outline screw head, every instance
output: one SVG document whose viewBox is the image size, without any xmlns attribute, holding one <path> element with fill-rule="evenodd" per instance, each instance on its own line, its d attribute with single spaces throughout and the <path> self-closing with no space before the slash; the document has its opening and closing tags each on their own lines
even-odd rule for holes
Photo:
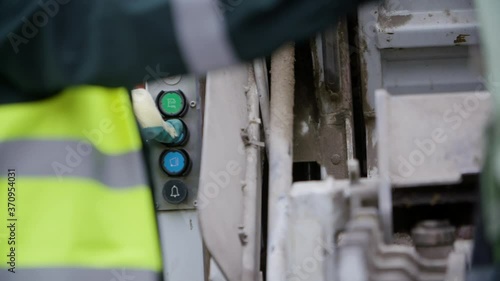
<svg viewBox="0 0 500 281">
<path fill-rule="evenodd" d="M 197 102 L 195 101 L 191 101 L 190 103 L 190 107 L 193 108 L 195 108 L 197 104 Z"/>
<path fill-rule="evenodd" d="M 337 165 L 341 163 L 341 156 L 338 154 L 334 154 L 331 159 L 331 162 L 335 165 Z"/>
</svg>

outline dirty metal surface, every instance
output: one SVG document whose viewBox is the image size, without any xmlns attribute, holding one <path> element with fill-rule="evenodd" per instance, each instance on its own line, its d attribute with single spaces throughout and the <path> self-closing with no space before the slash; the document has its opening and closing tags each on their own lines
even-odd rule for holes
<svg viewBox="0 0 500 281">
<path fill-rule="evenodd" d="M 406 0 L 386 0 L 379 3 L 374 2 L 362 6 L 358 13 L 358 50 L 360 59 L 363 106 L 366 127 L 367 167 L 369 177 L 378 176 L 377 144 L 378 142 L 375 123 L 375 90 L 383 88 L 388 89 L 393 95 L 406 94 L 472 91 L 484 89 L 479 72 L 470 67 L 470 48 L 478 44 L 478 26 L 472 0 L 445 0 L 441 1 L 425 0 L 418 1 Z"/>
<path fill-rule="evenodd" d="M 433 206 L 453 204 L 476 204 L 478 197 L 478 175 L 470 175 L 462 177 L 462 181 L 460 185 L 455 184 L 434 186 L 426 186 L 424 187 L 420 186 L 412 188 L 400 188 L 392 190 L 392 199 L 394 207 L 401 207 L 407 209 L 419 206 Z"/>
<path fill-rule="evenodd" d="M 296 62 L 295 66 L 296 74 L 294 112 L 294 136 L 293 143 L 294 147 L 293 152 L 294 162 L 317 162 L 320 158 L 318 129 L 319 125 L 319 118 L 318 109 L 314 92 L 314 80 L 312 72 L 312 60 L 309 47 L 302 45 L 296 45 Z"/>
<path fill-rule="evenodd" d="M 314 78 L 313 85 L 316 92 L 306 94 L 302 92 L 298 94 L 295 112 L 296 116 L 295 123 L 295 161 L 315 161 L 325 168 L 328 174 L 338 179 L 346 179 L 348 174 L 347 160 L 354 158 L 354 140 L 352 110 L 352 101 L 350 67 L 350 60 L 348 44 L 347 21 L 342 19 L 335 30 L 329 30 L 317 38 L 312 45 L 312 63 L 314 70 Z"/>
<path fill-rule="evenodd" d="M 377 119 L 379 128 L 385 128 L 377 131 L 380 142 L 379 159 L 387 165 L 380 167 L 381 177 L 389 178 L 392 188 L 461 183 L 463 175 L 478 174 L 481 168 L 483 160 L 483 134 L 492 110 L 491 94 L 485 92 L 478 92 L 392 96 L 385 90 L 377 90 Z"/>
<path fill-rule="evenodd" d="M 374 280 L 387 281 L 391 280 L 406 281 L 465 281 L 465 273 L 468 266 L 468 258 L 471 253 L 471 241 L 458 241 L 450 247 L 451 255 L 437 259 L 430 259 L 421 255 L 412 247 L 406 245 L 409 241 L 396 244 L 386 244 L 382 239 L 381 227 L 378 220 L 376 209 L 359 208 L 348 223 L 338 247 L 338 268 L 340 280 Z"/>
</svg>

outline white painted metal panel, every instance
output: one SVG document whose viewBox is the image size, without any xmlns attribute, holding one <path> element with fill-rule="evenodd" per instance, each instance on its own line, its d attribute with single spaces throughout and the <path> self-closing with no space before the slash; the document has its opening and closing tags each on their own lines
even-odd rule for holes
<svg viewBox="0 0 500 281">
<path fill-rule="evenodd" d="M 161 240 L 162 253 L 163 263 L 164 279 L 170 281 L 184 281 L 188 280 L 197 281 L 201 281 L 205 280 L 204 273 L 204 265 L 203 246 L 198 221 L 197 215 L 195 211 L 162 211 L 157 213 L 158 223 Z"/>
<path fill-rule="evenodd" d="M 207 74 L 206 94 L 200 186 L 198 197 L 198 208 L 203 238 L 209 251 L 223 273 L 228 280 L 241 280 L 242 268 L 242 247 L 239 237 L 239 227 L 243 225 L 242 216 L 242 182 L 245 178 L 246 162 L 246 156 L 243 142 L 240 134 L 242 128 L 246 128 L 248 121 L 247 103 L 245 93 L 245 87 L 248 83 L 247 66 L 239 66 Z"/>
<path fill-rule="evenodd" d="M 479 173 L 483 163 L 483 136 L 492 108 L 491 94 L 484 92 L 475 92 L 392 96 L 384 90 L 378 90 L 377 95 L 378 126 L 385 130 L 378 130 L 378 138 L 382 141 L 378 144 L 384 147 L 378 161 L 389 164 L 379 167 L 382 176 L 389 175 L 392 187 L 404 187 L 437 184 L 452 184 L 461 182 L 462 175 Z"/>
</svg>

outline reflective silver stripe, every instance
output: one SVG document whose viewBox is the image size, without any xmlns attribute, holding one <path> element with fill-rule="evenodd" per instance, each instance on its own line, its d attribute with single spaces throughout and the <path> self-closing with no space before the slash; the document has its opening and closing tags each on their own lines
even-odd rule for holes
<svg viewBox="0 0 500 281">
<path fill-rule="evenodd" d="M 85 141 L 34 140 L 19 140 L 15 141 L 0 142 L 0 176 L 6 176 L 9 169 L 16 169 L 16 173 L 20 176 L 55 177 L 62 181 L 72 178 L 89 178 L 100 182 L 110 187 L 119 188 L 133 187 L 147 184 L 147 178 L 145 173 L 143 157 L 140 151 L 119 155 L 106 155 L 102 153 Z"/>
<path fill-rule="evenodd" d="M 220 12 L 216 0 L 171 0 L 173 18 L 176 36 L 179 47 L 186 63 L 189 71 L 198 74 L 203 74 L 209 70 L 224 66 L 236 64 L 238 60 L 228 36 L 224 22 L 224 17 Z"/>
<path fill-rule="evenodd" d="M 16 268 L 14 273 L 7 271 L 7 269 L 2 267 L 0 270 L 0 280 L 5 281 L 161 281 L 160 274 L 152 271 L 140 270 L 118 269 L 84 269 L 62 268 L 25 269 L 21 268 Z"/>
</svg>

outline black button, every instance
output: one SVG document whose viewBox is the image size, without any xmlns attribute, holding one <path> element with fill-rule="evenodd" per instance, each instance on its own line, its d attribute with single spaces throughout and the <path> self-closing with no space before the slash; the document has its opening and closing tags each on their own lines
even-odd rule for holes
<svg viewBox="0 0 500 281">
<path fill-rule="evenodd" d="M 163 192 L 163 196 L 166 201 L 171 204 L 176 204 L 174 205 L 180 204 L 186 200 L 188 192 L 187 186 L 181 181 L 179 180 L 170 180 L 164 185 Z"/>
</svg>

